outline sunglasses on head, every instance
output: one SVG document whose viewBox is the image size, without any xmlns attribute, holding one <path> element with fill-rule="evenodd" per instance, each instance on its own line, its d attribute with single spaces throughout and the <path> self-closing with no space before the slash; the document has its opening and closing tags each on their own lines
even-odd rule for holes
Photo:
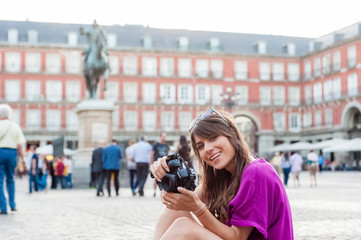
<svg viewBox="0 0 361 240">
<path fill-rule="evenodd" d="M 192 130 L 199 120 L 204 120 L 208 118 L 214 113 L 215 113 L 223 119 L 223 120 L 227 122 L 227 120 L 219 113 L 214 109 L 212 109 L 214 108 L 210 109 L 201 114 L 197 117 L 189 124 L 188 129 L 189 133 Z"/>
</svg>

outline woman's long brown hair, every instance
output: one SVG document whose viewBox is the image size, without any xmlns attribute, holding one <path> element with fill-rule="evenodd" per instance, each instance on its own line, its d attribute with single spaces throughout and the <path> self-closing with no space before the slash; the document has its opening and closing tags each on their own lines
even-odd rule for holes
<svg viewBox="0 0 361 240">
<path fill-rule="evenodd" d="M 213 114 L 208 118 L 204 120 L 199 120 L 196 126 L 191 130 L 191 140 L 193 149 L 196 156 L 202 163 L 203 168 L 202 169 L 203 174 L 202 179 L 202 193 L 207 199 L 207 204 L 211 213 L 224 224 L 228 220 L 227 211 L 227 206 L 231 200 L 235 197 L 238 191 L 243 171 L 246 166 L 251 162 L 249 148 L 243 137 L 239 131 L 233 119 L 227 114 L 222 112 L 222 114 L 227 120 L 227 122 L 216 114 Z M 217 136 L 223 136 L 227 137 L 232 145 L 235 149 L 235 154 L 234 159 L 236 167 L 234 177 L 225 169 L 218 170 L 210 166 L 204 161 L 201 158 L 195 142 L 195 136 L 208 139 Z"/>
</svg>

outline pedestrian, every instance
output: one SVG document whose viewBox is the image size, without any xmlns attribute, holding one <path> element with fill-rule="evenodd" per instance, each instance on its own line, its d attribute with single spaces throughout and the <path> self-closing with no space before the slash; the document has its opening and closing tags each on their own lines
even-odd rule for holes
<svg viewBox="0 0 361 240">
<path fill-rule="evenodd" d="M 49 166 L 49 170 L 51 178 L 51 189 L 56 189 L 57 185 L 56 187 L 56 184 L 55 167 L 54 169 L 55 165 L 55 161 L 57 161 L 57 159 L 53 157 L 53 158 L 50 163 Z"/>
<path fill-rule="evenodd" d="M 191 144 L 196 156 L 202 163 L 203 176 L 201 184 L 194 192 L 180 187 L 176 189 L 181 193 L 162 192 L 161 199 L 165 206 L 157 222 L 153 239 L 266 239 L 293 240 L 292 216 L 289 201 L 284 187 L 274 168 L 263 159 L 257 159 L 252 156 L 248 146 L 240 132 L 234 119 L 229 113 L 224 112 L 220 113 L 213 109 L 209 109 L 191 122 L 188 128 L 191 133 Z M 157 181 L 160 181 L 169 169 L 166 162 L 166 156 L 155 162 L 150 168 Z M 192 215 L 198 219 L 201 224 L 194 221 Z"/>
<path fill-rule="evenodd" d="M 31 195 L 33 186 L 34 186 L 34 190 L 37 192 L 39 189 L 43 189 L 45 187 L 44 186 L 41 181 L 40 175 L 39 162 L 39 157 L 36 151 L 37 146 L 35 145 L 31 145 L 29 149 L 29 155 L 30 153 L 32 157 L 31 158 L 29 172 L 29 192 Z"/>
<path fill-rule="evenodd" d="M 39 155 L 39 173 L 41 185 L 42 185 L 40 190 L 46 190 L 47 184 L 47 177 L 49 173 L 50 169 L 49 169 L 50 167 L 48 162 L 46 158 L 47 157 L 43 155 Z"/>
<path fill-rule="evenodd" d="M 63 162 L 63 158 L 61 157 L 55 157 L 54 160 L 54 166 L 55 184 L 55 190 L 60 182 L 60 184 L 62 189 L 66 188 L 65 187 L 64 182 L 64 176 L 65 166 Z"/>
<path fill-rule="evenodd" d="M 176 150 L 179 154 L 185 161 L 189 167 L 193 169 L 193 166 L 191 157 L 190 152 L 191 154 L 191 148 L 187 141 L 186 136 L 182 135 L 181 134 Z"/>
<path fill-rule="evenodd" d="M 102 160 L 103 164 L 103 168 L 105 169 L 106 173 L 106 184 L 109 198 L 111 195 L 111 191 L 110 184 L 112 175 L 114 175 L 114 183 L 116 196 L 120 195 L 119 194 L 119 178 L 118 180 L 119 172 L 121 167 L 120 163 L 122 158 L 121 148 L 116 144 L 118 144 L 117 140 L 113 139 L 110 145 L 103 150 Z"/>
<path fill-rule="evenodd" d="M 282 156 L 281 156 L 279 151 L 276 151 L 274 154 L 274 156 L 271 161 L 270 164 L 271 162 L 271 164 L 275 169 L 279 176 L 280 174 L 280 166 L 282 158 Z"/>
<path fill-rule="evenodd" d="M 150 164 L 152 164 L 160 158 L 164 156 L 168 155 L 169 149 L 170 149 L 168 144 L 166 142 L 166 136 L 167 136 L 165 132 L 163 132 L 160 134 L 160 138 L 159 142 L 154 143 L 153 146 L 150 156 Z M 156 181 L 154 181 L 153 186 L 154 191 L 153 196 L 156 197 L 156 192 L 157 186 Z"/>
<path fill-rule="evenodd" d="M 137 189 L 136 180 L 136 164 L 134 159 L 132 158 L 135 145 L 136 141 L 135 139 L 130 139 L 128 143 L 128 147 L 125 150 L 126 159 L 127 163 L 127 167 L 129 174 L 129 182 L 133 197 L 134 196 L 136 195 L 136 187 Z"/>
<path fill-rule="evenodd" d="M 322 173 L 324 162 L 325 164 L 325 160 L 322 153 L 322 150 L 321 150 L 319 155 L 318 158 L 319 172 Z"/>
<path fill-rule="evenodd" d="M 4 178 L 6 178 L 6 185 L 8 196 L 8 202 L 10 206 L 11 211 L 16 211 L 15 194 L 15 189 L 14 174 L 15 168 L 17 164 L 17 157 L 19 157 L 20 161 L 24 164 L 23 144 L 25 143 L 25 138 L 19 126 L 11 120 L 12 109 L 9 105 L 5 104 L 0 104 L 0 214 L 7 214 L 7 208 L 6 199 L 4 191 Z"/>
<path fill-rule="evenodd" d="M 318 170 L 318 155 L 311 149 L 309 153 L 307 155 L 308 165 L 308 169 L 310 176 L 310 187 L 317 186 L 316 173 Z"/>
<path fill-rule="evenodd" d="M 152 145 L 145 141 L 145 137 L 141 137 L 139 141 L 135 144 L 134 151 L 133 149 L 131 158 L 132 157 L 136 163 L 136 174 L 137 180 L 136 184 L 138 187 L 138 192 L 140 197 L 144 197 L 144 186 L 146 182 L 149 170 L 150 157 L 152 149 Z"/>
<path fill-rule="evenodd" d="M 102 159 L 104 147 L 104 143 L 100 143 L 98 147 L 98 148 L 95 149 L 92 154 L 92 162 L 91 167 L 92 165 L 92 170 L 91 170 L 94 174 L 96 189 L 96 196 L 104 196 L 103 187 L 105 177 L 106 173 L 105 169 L 103 168 L 103 164 Z"/>
<path fill-rule="evenodd" d="M 300 186 L 300 180 L 299 176 L 302 169 L 303 160 L 301 156 L 298 152 L 293 152 L 290 158 L 291 168 L 291 172 L 293 176 L 293 180 L 294 186 L 295 188 L 297 184 L 299 188 Z"/>
<path fill-rule="evenodd" d="M 287 186 L 289 178 L 289 176 L 291 169 L 291 164 L 290 159 L 291 153 L 289 152 L 285 152 L 281 160 L 281 165 L 284 177 L 284 185 Z"/>
<path fill-rule="evenodd" d="M 65 156 L 63 162 L 67 170 L 67 177 L 66 175 L 64 182 L 65 180 L 65 188 L 66 188 L 72 189 L 73 188 L 72 177 L 72 161 L 69 156 Z"/>
</svg>

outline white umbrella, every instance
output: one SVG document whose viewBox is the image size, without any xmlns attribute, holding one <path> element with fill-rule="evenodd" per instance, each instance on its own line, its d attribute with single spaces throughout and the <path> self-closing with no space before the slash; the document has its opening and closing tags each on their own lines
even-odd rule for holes
<svg viewBox="0 0 361 240">
<path fill-rule="evenodd" d="M 53 153 L 53 145 L 44 145 L 46 146 L 39 147 L 36 149 L 36 153 L 43 155 L 52 155 Z M 66 148 L 63 149 L 64 155 L 73 155 L 77 152 L 76 151 Z"/>
<path fill-rule="evenodd" d="M 307 142 L 296 142 L 298 143 L 291 144 L 286 150 L 290 151 L 295 150 L 293 151 L 304 150 L 308 150 L 313 149 L 313 145 Z"/>
<path fill-rule="evenodd" d="M 329 147 L 323 149 L 323 152 L 346 152 L 357 151 L 361 151 L 361 138 L 356 138 L 351 140 L 350 140 L 337 144 L 335 144 Z"/>
<path fill-rule="evenodd" d="M 287 148 L 291 145 L 287 143 L 283 143 L 278 145 L 277 145 L 271 148 L 267 149 L 267 152 L 271 152 L 282 151 L 282 152 L 286 150 L 287 150 Z"/>
<path fill-rule="evenodd" d="M 336 146 L 343 143 L 349 141 L 346 139 L 335 138 L 333 139 L 323 141 L 313 144 L 313 149 L 315 150 L 322 149 L 333 146 Z"/>
</svg>

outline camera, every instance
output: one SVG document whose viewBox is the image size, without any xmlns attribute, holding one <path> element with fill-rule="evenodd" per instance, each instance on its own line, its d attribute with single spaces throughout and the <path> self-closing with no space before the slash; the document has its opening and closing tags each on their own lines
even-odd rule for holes
<svg viewBox="0 0 361 240">
<path fill-rule="evenodd" d="M 189 167 L 181 156 L 176 152 L 167 156 L 166 161 L 170 170 L 169 172 L 165 174 L 161 181 L 157 183 L 160 189 L 168 192 L 179 193 L 177 190 L 177 187 L 182 187 L 189 190 L 195 190 L 196 186 L 195 184 L 196 176 L 193 170 Z"/>
</svg>

